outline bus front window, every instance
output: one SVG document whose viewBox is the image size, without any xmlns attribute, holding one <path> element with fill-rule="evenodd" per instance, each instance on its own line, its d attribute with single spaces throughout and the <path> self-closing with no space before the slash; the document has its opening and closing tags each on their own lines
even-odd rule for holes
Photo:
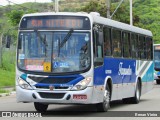
<svg viewBox="0 0 160 120">
<path fill-rule="evenodd" d="M 23 70 L 33 71 L 38 72 L 48 72 L 57 73 L 74 72 L 86 70 L 90 65 L 91 61 L 90 56 L 90 33 L 88 32 L 84 33 L 78 32 L 73 32 L 69 35 L 68 36 L 68 32 L 21 32 L 19 35 L 19 40 L 21 44 L 21 46 L 18 50 L 18 67 Z"/>
</svg>

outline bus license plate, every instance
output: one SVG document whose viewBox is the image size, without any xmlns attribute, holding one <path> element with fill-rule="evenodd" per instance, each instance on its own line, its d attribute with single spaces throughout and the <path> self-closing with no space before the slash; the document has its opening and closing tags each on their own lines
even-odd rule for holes
<svg viewBox="0 0 160 120">
<path fill-rule="evenodd" d="M 78 100 L 86 100 L 87 99 L 87 95 L 73 95 L 73 99 Z"/>
</svg>

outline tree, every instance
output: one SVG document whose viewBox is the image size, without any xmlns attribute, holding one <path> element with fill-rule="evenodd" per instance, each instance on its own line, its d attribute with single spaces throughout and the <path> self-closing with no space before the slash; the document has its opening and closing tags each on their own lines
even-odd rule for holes
<svg viewBox="0 0 160 120">
<path fill-rule="evenodd" d="M 16 26 L 18 25 L 20 20 L 24 13 L 24 11 L 20 10 L 21 11 L 13 10 L 11 12 L 7 14 L 7 15 L 9 19 L 9 23 L 10 21 L 11 25 Z"/>
<path fill-rule="evenodd" d="M 87 5 L 81 9 L 81 11 L 88 12 L 88 13 L 91 12 L 98 12 L 102 15 L 100 16 L 106 17 L 106 9 L 107 11 L 105 0 L 101 1 L 98 1 L 94 0 L 92 1 L 91 1 L 87 4 L 89 5 Z M 112 19 L 118 21 L 125 23 L 128 23 L 129 25 L 129 2 L 127 1 L 123 3 L 122 4 L 118 9 L 117 12 L 113 15 Z M 118 4 L 117 1 L 116 3 L 112 3 L 111 6 L 111 13 L 113 13 L 116 8 Z M 134 24 L 135 24 L 139 22 L 139 16 L 135 15 L 133 17 L 134 21 L 135 19 Z"/>
</svg>

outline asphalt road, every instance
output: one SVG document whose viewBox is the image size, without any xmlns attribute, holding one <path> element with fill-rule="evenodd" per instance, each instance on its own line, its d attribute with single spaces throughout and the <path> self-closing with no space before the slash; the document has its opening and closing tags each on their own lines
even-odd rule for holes
<svg viewBox="0 0 160 120">
<path fill-rule="evenodd" d="M 144 116 L 142 117 L 142 115 L 149 115 L 146 113 L 148 113 L 154 117 L 155 117 L 154 120 L 160 120 L 160 86 L 155 84 L 154 89 L 147 93 L 143 95 L 142 94 L 141 100 L 139 104 L 123 104 L 122 101 L 115 101 L 111 103 L 111 107 L 108 112 L 104 113 L 96 112 L 96 110 L 95 106 L 87 105 L 49 105 L 48 112 L 44 114 L 41 115 L 48 116 L 49 116 L 48 119 L 50 119 L 52 117 L 68 117 L 72 116 L 75 117 L 85 117 L 82 119 L 84 119 L 90 120 L 90 117 L 99 117 L 103 118 L 104 117 L 111 117 L 113 120 L 117 118 L 114 117 L 119 117 L 119 119 L 117 120 L 121 120 L 123 117 L 123 120 L 127 120 L 127 116 L 129 117 L 133 117 L 133 119 L 136 117 L 141 117 L 141 119 L 143 118 L 152 117 L 150 116 Z M 11 96 L 4 97 L 0 97 L 0 111 L 35 111 L 33 104 L 34 103 L 16 103 L 16 97 L 15 95 L 11 95 Z M 76 118 L 79 120 L 82 118 Z M 159 117 L 156 117 L 157 114 Z M 126 112 L 129 111 L 131 112 Z"/>
</svg>

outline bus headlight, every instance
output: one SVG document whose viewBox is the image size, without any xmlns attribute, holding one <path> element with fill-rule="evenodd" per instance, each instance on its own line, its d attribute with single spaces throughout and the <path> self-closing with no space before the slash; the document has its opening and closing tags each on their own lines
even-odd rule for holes
<svg viewBox="0 0 160 120">
<path fill-rule="evenodd" d="M 18 83 L 21 88 L 31 90 L 32 88 L 26 81 L 21 78 L 19 78 L 18 81 Z"/>
<path fill-rule="evenodd" d="M 73 87 L 71 90 L 81 90 L 85 89 L 90 82 L 91 82 L 92 78 L 90 77 L 88 77 L 83 80 L 79 82 L 74 86 Z"/>
</svg>

